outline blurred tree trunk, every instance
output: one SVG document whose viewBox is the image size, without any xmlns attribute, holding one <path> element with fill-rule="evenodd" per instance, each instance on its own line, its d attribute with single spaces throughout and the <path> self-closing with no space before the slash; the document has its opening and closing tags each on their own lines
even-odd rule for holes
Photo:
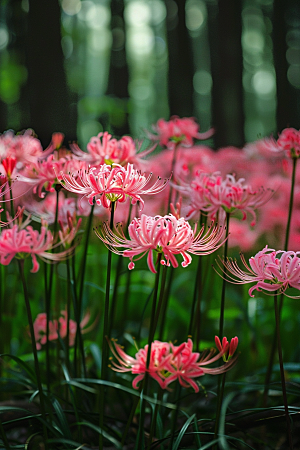
<svg viewBox="0 0 300 450">
<path fill-rule="evenodd" d="M 129 99 L 128 89 L 129 75 L 126 57 L 125 42 L 126 38 L 123 14 L 124 12 L 124 0 L 111 0 L 111 18 L 112 42 L 110 64 L 109 82 L 107 90 L 107 93 L 115 97 L 122 99 Z M 121 136 L 129 133 L 128 112 L 125 116 L 126 120 L 124 122 L 114 126 L 114 131 L 116 135 Z"/>
<path fill-rule="evenodd" d="M 244 127 L 243 94 L 242 77 L 243 69 L 241 39 L 241 32 L 242 28 L 241 19 L 241 9 L 242 3 L 238 0 L 219 0 L 218 4 L 218 8 L 213 4 L 208 3 L 209 36 L 211 49 L 211 66 L 213 82 L 212 102 L 213 104 L 213 126 L 217 129 L 214 137 L 216 147 L 221 147 L 230 145 L 241 146 L 244 144 Z"/>
<path fill-rule="evenodd" d="M 193 116 L 193 80 L 194 70 L 192 61 L 191 44 L 185 20 L 185 0 L 176 0 L 176 5 L 174 5 L 175 1 L 166 1 L 168 16 L 172 22 L 171 24 L 167 22 L 168 31 L 167 35 L 168 39 L 169 65 L 169 72 L 168 76 L 169 82 L 169 102 L 170 116 L 177 115 L 181 117 Z M 178 9 L 176 17 L 174 17 L 174 7 Z"/>
<path fill-rule="evenodd" d="M 277 93 L 277 110 L 276 115 L 278 132 L 289 126 L 297 128 L 300 128 L 299 93 L 299 89 L 295 89 L 289 82 L 287 77 L 288 65 L 286 55 L 288 47 L 286 41 L 287 31 L 287 18 L 298 10 L 298 18 L 299 16 L 299 3 L 292 0 L 288 0 L 284 2 L 278 0 L 274 0 L 273 17 L 273 52 L 276 75 Z"/>
<path fill-rule="evenodd" d="M 28 27 L 27 56 L 28 77 L 30 97 L 30 106 L 31 126 L 38 135 L 44 146 L 49 143 L 53 132 L 60 131 L 65 134 L 67 140 L 75 140 L 77 119 L 76 114 L 76 106 L 71 107 L 70 94 L 67 87 L 65 74 L 63 64 L 64 60 L 61 45 L 60 21 L 61 13 L 58 0 L 29 0 Z"/>
</svg>

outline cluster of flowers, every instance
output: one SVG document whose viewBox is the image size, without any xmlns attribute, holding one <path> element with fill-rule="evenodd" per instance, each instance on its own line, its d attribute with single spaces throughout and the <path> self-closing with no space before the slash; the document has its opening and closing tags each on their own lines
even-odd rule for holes
<svg viewBox="0 0 300 450">
<path fill-rule="evenodd" d="M 194 139 L 207 139 L 213 132 L 201 133 L 194 119 L 173 117 L 169 122 L 160 119 L 148 137 L 165 148 L 158 154 L 150 157 L 146 163 L 142 158 L 154 148 L 139 153 L 140 146 L 127 136 L 117 140 L 106 132 L 91 138 L 85 153 L 74 143 L 69 151 L 63 147 L 64 135 L 55 132 L 48 148 L 43 150 L 40 142 L 30 130 L 16 136 L 10 131 L 0 136 L 0 164 L 2 195 L 9 220 L 0 224 L 10 226 L 0 233 L 0 262 L 6 266 L 14 257 L 22 259 L 30 255 L 33 262 L 32 272 L 38 272 L 37 256 L 44 260 L 58 261 L 72 254 L 81 222 L 80 216 L 88 215 L 92 211 L 94 215 L 106 220 L 111 210 L 116 212 L 115 221 L 124 223 L 110 227 L 105 221 L 94 231 L 110 250 L 129 259 L 129 269 L 133 269 L 136 261 L 146 255 L 149 268 L 155 274 L 155 254 L 163 265 L 178 267 L 176 256 L 181 254 L 183 267 L 189 266 L 193 255 L 207 255 L 223 245 L 225 229 L 222 225 L 225 217 L 240 216 L 244 221 L 250 214 L 252 226 L 256 223 L 256 209 L 263 205 L 255 233 L 245 229 L 243 223 L 231 220 L 229 244 L 234 246 L 237 241 L 242 249 L 249 250 L 259 235 L 286 224 L 285 207 L 290 190 L 291 161 L 299 157 L 300 132 L 293 129 L 284 129 L 277 141 L 272 138 L 261 140 L 242 149 L 228 148 L 219 150 L 217 154 L 207 147 L 194 145 Z M 226 279 L 240 283 L 257 282 L 250 292 L 256 289 L 285 291 L 289 287 L 299 287 L 298 253 L 269 250 L 265 248 L 249 261 L 250 266 L 243 260 L 248 272 L 243 272 L 232 259 L 224 261 Z M 209 363 L 193 353 L 190 340 L 177 348 L 171 344 L 159 343 L 165 349 L 162 353 L 165 366 L 161 372 L 155 371 L 162 387 L 176 378 L 195 387 L 192 383 L 183 377 L 185 361 L 193 361 L 204 374 L 203 364 Z M 192 228 L 187 219 L 201 214 L 215 221 L 207 230 L 204 225 L 197 233 L 197 224 Z M 29 214 L 42 218 L 40 231 L 29 225 L 30 219 L 23 221 L 24 207 Z M 51 337 L 65 335 L 60 326 L 63 316 L 51 325 Z M 291 237 L 292 246 L 299 241 L 300 235 L 297 231 L 297 214 L 294 214 Z M 166 205 L 171 198 L 177 199 L 179 195 L 183 198 L 174 206 L 168 205 L 172 213 L 166 214 Z M 56 236 L 47 227 L 57 219 L 60 229 Z M 282 186 L 275 191 L 262 187 L 267 176 L 274 187 Z M 131 218 L 130 204 L 136 207 L 136 217 Z M 21 207 L 15 218 L 19 223 L 12 225 L 14 211 Z M 151 185 L 152 169 L 158 177 Z M 122 358 L 120 348 L 115 345 L 117 357 Z M 128 238 L 122 227 L 128 222 Z M 45 341 L 43 336 L 38 339 L 40 345 Z M 173 183 L 169 182 L 173 169 Z"/>
<path fill-rule="evenodd" d="M 195 379 L 206 374 L 212 374 L 216 375 L 227 371 L 235 364 L 237 356 L 233 357 L 238 345 L 238 337 L 232 338 L 230 344 L 225 336 L 221 341 L 216 335 L 215 340 L 219 353 L 215 354 L 215 350 L 205 351 L 201 354 L 197 352 L 193 352 L 193 343 L 191 339 L 177 346 L 170 342 L 153 341 L 150 350 L 149 364 L 147 366 L 147 361 L 149 346 L 139 349 L 134 358 L 125 353 L 122 347 L 114 339 L 110 343 L 110 348 L 117 361 L 111 359 L 114 370 L 118 372 L 130 372 L 137 375 L 133 381 L 133 386 L 136 390 L 140 381 L 144 379 L 146 371 L 150 377 L 157 381 L 162 389 L 166 389 L 173 381 L 177 380 L 184 388 L 192 387 L 195 392 L 199 392 L 199 387 Z M 220 359 L 223 358 L 225 365 L 213 368 L 206 367 Z"/>
<path fill-rule="evenodd" d="M 74 346 L 77 329 L 77 324 L 74 320 L 70 319 L 68 321 L 68 315 L 66 310 L 61 310 L 59 319 L 49 320 L 49 330 L 48 341 L 55 341 L 59 339 L 59 338 L 64 339 L 67 337 L 69 326 L 69 343 L 68 343 L 70 347 Z M 47 341 L 47 317 L 46 313 L 41 313 L 37 315 L 34 324 L 34 331 L 37 351 L 41 349 L 43 345 L 45 345 Z M 86 333 L 92 329 L 93 325 L 86 327 L 90 319 L 90 313 L 87 313 L 83 318 L 80 323 L 81 332 Z"/>
</svg>

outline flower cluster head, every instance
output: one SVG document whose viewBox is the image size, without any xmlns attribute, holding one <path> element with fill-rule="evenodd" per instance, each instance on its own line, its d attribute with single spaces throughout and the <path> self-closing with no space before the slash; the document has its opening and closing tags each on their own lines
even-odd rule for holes
<svg viewBox="0 0 300 450">
<path fill-rule="evenodd" d="M 256 284 L 249 289 L 249 296 L 254 297 L 253 290 L 262 291 L 267 293 L 272 292 L 284 293 L 290 287 L 300 290 L 300 252 L 276 250 L 270 249 L 266 246 L 265 248 L 249 259 L 249 266 L 242 254 L 241 260 L 247 271 L 242 270 L 238 265 L 236 260 L 229 258 L 225 261 L 221 261 L 224 268 L 220 268 L 223 270 L 225 279 L 230 282 L 236 284 L 245 284 L 255 282 Z M 300 298 L 299 296 L 291 298 Z"/>
<path fill-rule="evenodd" d="M 68 321 L 68 315 L 66 310 L 64 310 L 59 313 L 61 314 L 58 320 L 49 320 L 49 330 L 48 341 L 54 341 L 60 338 L 65 339 L 67 335 Z M 39 313 L 34 322 L 34 332 L 36 343 L 36 347 L 39 351 L 47 341 L 47 317 L 46 313 Z M 74 346 L 77 329 L 77 323 L 73 320 L 69 318 L 69 345 L 70 347 Z M 80 328 L 83 333 L 87 333 L 91 329 L 93 325 L 87 328 L 85 328 L 88 323 L 90 319 L 90 314 L 88 311 L 80 323 Z"/>
<path fill-rule="evenodd" d="M 237 348 L 238 344 L 238 337 L 235 337 L 231 339 L 230 344 L 225 336 L 224 338 L 223 336 L 222 343 L 217 335 L 216 337 L 215 335 L 215 340 L 216 346 L 220 352 L 224 351 L 223 358 L 224 362 L 228 362 L 233 356 Z"/>
<path fill-rule="evenodd" d="M 188 218 L 192 217 L 195 213 L 200 211 L 208 214 L 212 219 L 216 219 L 217 215 L 221 210 L 231 214 L 238 210 L 242 212 L 243 216 L 243 220 L 245 220 L 248 212 L 252 217 L 251 225 L 255 225 L 256 219 L 255 209 L 266 203 L 273 195 L 273 191 L 269 189 L 265 190 L 264 188 L 254 189 L 250 186 L 246 184 L 243 178 L 236 180 L 234 175 L 227 174 L 224 179 L 219 171 L 210 174 L 200 171 L 190 184 L 180 188 L 181 191 L 191 199 L 190 204 L 190 208 L 187 215 Z"/>
<path fill-rule="evenodd" d="M 142 157 L 149 153 L 154 148 L 138 153 L 138 149 L 133 139 L 129 136 L 124 136 L 120 139 L 113 138 L 112 135 L 106 131 L 98 134 L 98 135 L 91 138 L 87 146 L 87 152 L 82 151 L 77 144 L 72 144 L 71 147 L 74 155 L 82 161 L 86 161 L 89 165 L 98 165 L 109 164 L 107 165 L 118 164 L 124 166 L 128 163 L 133 163 L 138 166 L 142 166 Z"/>
<path fill-rule="evenodd" d="M 215 130 L 211 129 L 205 133 L 199 133 L 199 126 L 196 122 L 194 118 L 180 118 L 176 116 L 172 116 L 168 122 L 163 119 L 159 119 L 156 125 L 152 126 L 156 134 L 149 134 L 149 137 L 155 141 L 158 141 L 160 145 L 167 148 L 172 149 L 178 144 L 188 147 L 192 146 L 194 142 L 194 139 L 200 139 L 204 140 L 207 139 L 213 135 L 214 131 Z"/>
<path fill-rule="evenodd" d="M 40 231 L 33 229 L 33 227 L 28 224 L 30 220 L 27 220 L 21 225 L 22 217 L 22 213 L 19 216 L 19 224 L 15 224 L 11 228 L 3 230 L 0 235 L 0 263 L 7 266 L 15 256 L 18 259 L 24 259 L 31 256 L 33 265 L 31 272 L 34 273 L 39 270 L 39 264 L 37 260 L 37 256 L 44 261 L 59 261 L 69 256 L 73 251 L 75 247 L 71 247 L 64 251 L 56 253 L 52 253 L 52 249 L 62 244 L 62 242 L 54 243 L 54 239 L 51 231 L 47 228 L 46 224 L 42 224 Z"/>
<path fill-rule="evenodd" d="M 279 150 L 284 150 L 289 158 L 299 158 L 300 156 L 300 130 L 297 130 L 293 128 L 285 128 L 281 133 L 278 138 L 277 142 L 277 146 Z"/>
<path fill-rule="evenodd" d="M 161 264 L 170 266 L 170 264 L 175 268 L 179 266 L 175 256 L 180 254 L 183 258 L 182 266 L 185 267 L 191 263 L 192 259 L 190 254 L 199 255 L 204 255 L 212 253 L 222 245 L 225 232 L 225 228 L 214 224 L 206 232 L 204 225 L 197 234 L 197 224 L 192 228 L 188 222 L 183 218 L 177 218 L 171 214 L 163 216 L 158 215 L 153 217 L 142 214 L 140 218 L 134 218 L 128 227 L 129 239 L 126 238 L 121 224 L 117 225 L 115 234 L 110 228 L 107 223 L 104 223 L 95 231 L 97 235 L 111 251 L 130 258 L 129 269 L 133 269 L 135 265 L 134 261 L 139 259 L 147 254 L 147 261 L 149 269 L 156 274 L 154 255 L 162 254 Z"/>
<path fill-rule="evenodd" d="M 208 368 L 207 366 L 214 363 L 226 354 L 229 350 L 230 344 L 228 343 L 215 355 L 215 349 L 204 351 L 201 355 L 197 352 L 193 352 L 193 343 L 190 338 L 185 342 L 178 346 L 168 342 L 154 341 L 151 345 L 151 350 L 149 363 L 147 367 L 148 344 L 139 350 L 134 357 L 127 355 L 119 344 L 114 340 L 109 343 L 112 352 L 116 359 L 116 361 L 111 358 L 113 369 L 118 372 L 130 372 L 136 376 L 132 383 L 134 388 L 138 389 L 138 384 L 144 377 L 146 372 L 159 383 L 162 389 L 166 389 L 173 381 L 177 380 L 185 388 L 192 387 L 197 392 L 199 392 L 199 387 L 195 379 L 206 374 L 212 374 L 216 375 L 227 371 L 235 364 L 237 356 L 226 361 L 223 366 L 212 368 Z M 236 342 L 237 347 L 237 337 Z"/>
<path fill-rule="evenodd" d="M 112 202 L 125 202 L 126 198 L 130 196 L 132 204 L 140 202 L 143 208 L 144 202 L 141 195 L 152 194 L 156 194 L 162 191 L 165 187 L 169 180 L 161 180 L 159 177 L 154 184 L 147 188 L 147 186 L 152 176 L 152 173 L 147 177 L 138 170 L 134 169 L 132 164 L 128 164 L 126 168 L 118 164 L 104 164 L 100 166 L 92 166 L 87 171 L 81 170 L 76 173 L 70 173 L 60 172 L 63 187 L 69 191 L 81 195 L 89 200 L 92 205 L 95 198 L 96 204 L 101 205 L 106 208 L 110 208 Z"/>
</svg>

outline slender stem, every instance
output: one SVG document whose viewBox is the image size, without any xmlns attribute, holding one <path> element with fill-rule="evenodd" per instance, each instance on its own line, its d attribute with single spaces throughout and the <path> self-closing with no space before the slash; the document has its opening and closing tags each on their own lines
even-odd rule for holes
<svg viewBox="0 0 300 450">
<path fill-rule="evenodd" d="M 293 158 L 293 165 L 290 194 L 288 216 L 285 236 L 284 251 L 288 251 L 288 247 L 290 232 L 290 228 L 293 208 L 294 196 L 295 184 L 296 174 L 296 170 L 298 158 Z M 267 370 L 265 380 L 265 385 L 263 397 L 263 405 L 266 406 L 268 391 L 268 386 L 271 379 L 274 360 L 276 349 L 276 344 L 277 336 L 276 329 L 275 327 L 273 338 L 271 350 Z M 285 295 L 281 294 L 279 302 L 279 322 L 280 320 L 283 303 L 284 296 Z"/>
<path fill-rule="evenodd" d="M 85 273 L 89 241 L 93 218 L 94 209 L 94 205 L 93 203 L 90 213 L 86 230 L 86 237 L 84 247 L 83 255 L 81 263 L 81 273 L 79 289 L 79 294 L 77 298 L 76 296 L 77 301 L 77 305 L 76 307 L 77 311 L 76 318 L 77 323 L 76 334 L 76 342 L 79 342 L 80 351 L 81 355 L 83 372 L 86 379 L 87 377 L 87 372 L 85 360 L 84 347 L 83 338 L 80 325 L 80 322 L 82 314 L 82 308 L 83 296 Z M 76 279 L 74 277 L 73 281 L 75 286 Z"/>
<path fill-rule="evenodd" d="M 289 445 L 290 450 L 293 450 L 293 446 L 291 428 L 287 399 L 285 379 L 283 363 L 282 351 L 280 333 L 280 319 L 277 298 L 277 294 L 274 297 L 274 304 L 275 314 L 276 326 L 277 342 L 279 362 L 282 388 L 283 399 L 286 418 L 287 428 L 287 433 Z"/>
<path fill-rule="evenodd" d="M 222 284 L 221 303 L 220 311 L 219 330 L 219 336 L 221 340 L 223 337 L 224 317 L 225 305 L 225 301 L 226 279 L 226 266 L 224 269 L 224 275 Z M 224 247 L 224 259 L 226 262 L 228 251 L 228 243 L 229 225 L 230 213 L 226 213 L 226 239 Z"/>
<path fill-rule="evenodd" d="M 46 418 L 44 398 L 44 394 L 43 392 L 41 378 L 37 353 L 36 346 L 36 341 L 34 331 L 33 321 L 31 311 L 30 304 L 24 272 L 24 259 L 18 261 L 19 271 L 23 287 L 24 297 L 27 312 L 29 328 L 31 337 L 32 349 L 34 358 L 35 372 L 36 375 L 39 394 L 40 399 L 41 411 L 44 422 L 43 425 L 43 431 L 45 439 L 45 443 L 46 449 L 48 449 L 47 438 L 48 440 L 47 432 L 47 428 L 45 424 Z"/>
<path fill-rule="evenodd" d="M 174 272 L 175 269 L 171 266 L 169 271 L 170 273 L 166 289 L 165 289 L 163 302 L 162 306 L 162 310 L 160 316 L 161 317 L 160 322 L 159 332 L 158 334 L 159 340 L 162 340 L 163 338 L 164 329 L 166 321 L 166 314 L 169 300 L 170 296 L 171 288 Z"/>
<path fill-rule="evenodd" d="M 156 429 L 156 425 L 157 417 L 160 405 L 159 402 L 161 402 L 163 394 L 163 390 L 161 388 L 158 393 L 157 402 L 155 405 L 155 406 L 151 422 L 151 425 L 149 438 L 148 449 L 146 450 L 150 450 L 153 438 L 154 435 L 155 437 Z"/>
<path fill-rule="evenodd" d="M 168 445 L 169 450 L 173 449 L 172 448 L 175 435 L 176 428 L 179 411 L 182 387 L 179 383 L 176 386 L 175 396 L 176 400 L 176 408 L 173 412 L 172 417 L 171 432 L 169 446 Z"/>
<path fill-rule="evenodd" d="M 139 397 L 135 397 L 133 401 L 133 403 L 130 414 L 128 418 L 128 420 L 126 424 L 125 429 L 123 433 L 121 442 L 121 446 L 123 449 L 125 442 L 126 438 L 136 410 L 139 404 L 140 400 L 140 398 Z"/>
<path fill-rule="evenodd" d="M 161 265 L 160 263 L 162 255 L 161 253 L 158 253 L 157 264 L 157 271 L 155 279 L 155 283 L 154 287 L 153 298 L 151 314 L 149 331 L 148 340 L 148 346 L 146 366 L 146 371 L 145 376 L 143 382 L 143 394 L 144 398 L 147 394 L 148 388 L 149 375 L 148 370 L 150 364 L 151 352 L 151 348 L 155 333 L 156 321 L 156 307 L 158 292 L 160 273 L 160 269 Z M 141 427 L 144 427 L 145 417 L 145 399 L 141 406 L 141 410 L 139 428 L 139 437 L 138 448 L 141 449 L 144 447 L 143 442 L 143 434 L 141 431 Z"/>
<path fill-rule="evenodd" d="M 71 275 L 70 264 L 69 259 L 66 260 L 67 274 L 67 323 L 66 344 L 66 366 L 68 370 L 69 372 L 70 370 L 70 347 L 69 343 L 70 331 L 70 324 L 71 304 Z"/>
<path fill-rule="evenodd" d="M 198 307 L 198 298 L 200 297 L 199 292 L 201 288 L 201 282 L 202 262 L 202 258 L 200 257 L 199 256 L 198 261 L 196 276 L 193 295 L 193 299 L 191 309 L 190 320 L 188 328 L 188 335 L 191 335 L 193 330 L 193 326 L 195 311 L 196 303 Z M 197 321 L 195 321 L 195 328 L 197 325 Z M 199 307 L 200 309 L 200 305 L 199 303 Z M 198 345 L 197 343 L 197 347 L 198 349 Z"/>
<path fill-rule="evenodd" d="M 180 142 L 176 142 L 174 148 L 172 161 L 171 166 L 171 172 L 173 175 L 173 181 L 176 181 L 174 177 L 174 171 L 177 158 L 178 149 L 180 145 Z M 172 197 L 173 189 L 171 185 L 169 185 L 169 194 L 167 208 L 169 211 L 170 204 L 172 200 Z"/>
<path fill-rule="evenodd" d="M 102 348 L 101 371 L 101 380 L 105 380 L 107 375 L 107 365 L 106 367 L 108 356 L 108 344 L 106 340 L 107 335 L 109 328 L 109 310 L 110 288 L 111 269 L 112 253 L 110 249 L 108 251 L 107 269 L 106 286 L 105 304 L 103 320 L 103 327 Z M 105 388 L 103 384 L 100 387 L 100 403 L 99 426 L 101 430 L 103 430 L 104 424 L 105 392 Z M 110 227 L 111 231 L 113 228 L 114 218 L 115 202 L 111 202 L 111 206 Z M 99 450 L 103 450 L 103 433 L 99 433 Z"/>
<path fill-rule="evenodd" d="M 217 405 L 217 409 L 214 434 L 214 439 L 216 439 L 218 434 L 218 430 L 219 426 L 221 409 L 224 395 L 224 391 L 226 378 L 226 373 L 225 371 L 222 375 L 221 388 L 219 389 L 220 383 L 218 386 Z"/>
<path fill-rule="evenodd" d="M 221 409 L 223 398 L 225 382 L 225 377 L 223 373 L 223 377 L 218 376 L 217 402 L 217 407 L 215 427 L 214 434 L 214 438 L 215 440 L 217 435 Z M 226 274 L 226 266 L 224 269 L 224 276 L 222 284 L 221 303 L 220 311 L 219 332 L 219 336 L 222 341 L 223 337 L 224 319 L 225 304 Z M 226 239 L 224 247 L 224 261 L 226 261 L 228 252 L 228 241 L 229 225 L 230 213 L 226 213 Z M 222 382 L 221 379 L 222 378 Z"/>
<path fill-rule="evenodd" d="M 167 271 L 167 267 L 166 264 L 163 268 L 162 275 L 160 290 L 160 296 L 159 294 L 158 304 L 156 310 L 154 326 L 154 334 L 159 320 L 159 319 L 164 320 L 164 317 L 161 316 L 161 311 L 163 304 L 165 300 L 165 294 L 164 296 L 166 277 Z"/>
<path fill-rule="evenodd" d="M 119 256 L 117 263 L 116 274 L 114 285 L 113 293 L 112 297 L 111 306 L 109 317 L 108 335 L 110 335 L 113 325 L 114 318 L 114 314 L 116 309 L 118 293 L 119 281 L 122 269 L 123 263 L 123 257 Z"/>
<path fill-rule="evenodd" d="M 294 193 L 295 183 L 296 169 L 298 158 L 293 158 L 293 169 L 292 174 L 291 187 L 289 205 L 288 217 L 286 231 L 284 247 L 284 251 L 287 251 L 288 249 L 289 238 L 290 232 L 290 228 L 292 213 L 293 207 Z"/>
</svg>

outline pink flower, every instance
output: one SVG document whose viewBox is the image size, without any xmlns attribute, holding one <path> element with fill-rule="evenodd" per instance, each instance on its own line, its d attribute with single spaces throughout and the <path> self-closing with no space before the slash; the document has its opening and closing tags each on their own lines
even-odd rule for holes
<svg viewBox="0 0 300 450">
<path fill-rule="evenodd" d="M 214 225 L 205 232 L 204 225 L 196 235 L 197 224 L 193 230 L 189 223 L 183 218 L 178 219 L 171 214 L 164 216 L 158 216 L 153 217 L 142 214 L 141 218 L 134 218 L 130 224 L 128 230 L 130 239 L 126 239 L 121 226 L 117 226 L 116 234 L 108 227 L 107 223 L 103 223 L 98 230 L 95 231 L 97 235 L 111 251 L 130 258 L 129 269 L 134 269 L 134 257 L 140 255 L 137 260 L 148 254 L 147 261 L 149 269 L 156 274 L 154 258 L 154 253 L 161 253 L 164 259 L 161 260 L 161 264 L 168 265 L 172 264 L 174 268 L 178 267 L 178 263 L 174 255 L 180 254 L 183 258 L 181 265 L 185 267 L 190 264 L 192 259 L 190 253 L 196 255 L 203 255 L 212 253 L 222 245 L 221 239 L 224 237 L 225 229 Z"/>
<path fill-rule="evenodd" d="M 18 170 L 26 164 L 35 163 L 40 156 L 41 158 L 43 151 L 40 141 L 35 137 L 32 130 L 27 130 L 22 134 L 15 135 L 12 131 L 7 131 L 0 136 L 0 160 L 8 158 L 15 158 L 17 162 Z"/>
<path fill-rule="evenodd" d="M 255 225 L 256 217 L 255 209 L 264 204 L 272 197 L 273 191 L 269 189 L 252 189 L 252 187 L 244 184 L 244 178 L 236 180 L 234 175 L 226 175 L 225 179 L 217 172 L 210 174 L 201 171 L 191 184 L 179 189 L 191 199 L 190 204 L 190 208 L 187 217 L 192 217 L 196 212 L 201 211 L 208 214 L 214 220 L 218 213 L 223 210 L 227 213 L 233 213 L 238 210 L 242 211 L 244 221 L 248 212 L 253 218 L 251 225 Z"/>
<path fill-rule="evenodd" d="M 47 341 L 46 335 L 47 323 L 47 317 L 46 313 L 39 313 L 34 322 L 34 332 L 36 343 L 36 347 L 39 351 L 42 347 Z M 49 321 L 49 341 L 52 341 L 58 339 L 58 325 L 56 320 L 52 321 Z"/>
<path fill-rule="evenodd" d="M 39 197 L 43 198 L 45 195 L 44 190 L 48 192 L 54 192 L 56 184 L 60 183 L 61 179 L 58 174 L 70 171 L 74 172 L 82 168 L 85 163 L 81 163 L 78 161 L 72 159 L 71 154 L 64 150 L 58 152 L 56 151 L 48 156 L 44 159 L 38 161 L 34 164 L 29 165 L 19 174 L 19 180 L 27 183 L 33 186 L 33 193 L 38 193 Z"/>
<path fill-rule="evenodd" d="M 221 261 L 227 271 L 225 275 L 225 279 L 230 282 L 236 284 L 245 284 L 255 282 L 257 283 L 249 289 L 249 294 L 252 298 L 254 290 L 267 292 L 268 293 L 277 291 L 285 294 L 286 289 L 290 287 L 300 290 L 300 252 L 285 251 L 270 249 L 266 246 L 265 248 L 249 259 L 249 266 L 242 254 L 241 257 L 242 262 L 248 271 L 241 270 L 236 261 L 229 258 L 225 261 Z M 299 296 L 291 298 L 300 298 Z"/>
<path fill-rule="evenodd" d="M 204 140 L 207 139 L 213 135 L 214 131 L 215 130 L 211 129 L 205 133 L 199 133 L 199 125 L 196 123 L 194 118 L 180 118 L 176 116 L 172 116 L 169 122 L 163 119 L 159 119 L 156 125 L 152 126 L 156 134 L 148 134 L 151 139 L 159 141 L 159 145 L 169 148 L 174 148 L 175 144 L 179 143 L 184 146 L 188 147 L 193 145 L 195 139 L 200 139 Z"/>
<path fill-rule="evenodd" d="M 81 224 L 82 220 L 80 217 L 77 221 L 77 217 L 75 211 L 72 216 L 68 210 L 67 212 L 67 224 L 68 225 L 64 226 L 63 222 L 59 220 L 59 225 L 61 229 L 59 231 L 59 236 L 62 243 L 65 248 L 69 248 L 73 243 L 75 238 L 79 231 Z"/>
<path fill-rule="evenodd" d="M 61 339 L 65 339 L 67 335 L 67 325 L 68 327 L 67 311 L 63 310 L 58 320 L 54 319 L 49 321 L 49 341 L 55 341 L 60 337 Z M 34 331 L 36 342 L 36 347 L 39 351 L 47 341 L 47 317 L 46 313 L 39 313 L 34 322 Z M 74 320 L 70 319 L 69 322 L 69 345 L 70 347 L 74 346 L 77 328 L 77 324 Z M 81 332 L 86 333 L 91 330 L 92 326 L 85 328 L 88 323 L 90 319 L 90 313 L 88 312 L 84 317 L 80 323 Z"/>
<path fill-rule="evenodd" d="M 281 133 L 277 141 L 277 146 L 279 150 L 284 150 L 289 158 L 299 158 L 300 154 L 300 130 L 297 130 L 293 128 L 285 128 Z"/>
<path fill-rule="evenodd" d="M 132 164 L 128 164 L 126 168 L 118 164 L 109 165 L 105 164 L 98 167 L 93 166 L 87 171 L 82 170 L 76 173 L 68 175 L 62 171 L 59 173 L 62 180 L 62 184 L 66 190 L 73 192 L 89 199 L 90 204 L 93 204 L 93 199 L 96 198 L 96 204 L 109 208 L 112 202 L 125 202 L 126 197 L 130 197 L 132 205 L 139 201 L 143 207 L 144 203 L 140 195 L 157 194 L 163 190 L 169 180 L 162 181 L 159 177 L 151 187 L 145 189 L 151 178 L 152 174 L 147 177 L 138 170 L 134 169 Z"/>
<path fill-rule="evenodd" d="M 224 349 L 226 351 L 223 355 L 223 359 L 226 363 L 233 356 L 237 348 L 238 344 L 238 338 L 236 337 L 232 338 L 230 342 L 230 345 L 226 337 L 223 337 L 222 342 L 222 344 L 218 336 L 215 336 L 215 342 L 218 349 L 221 353 Z"/>
<path fill-rule="evenodd" d="M 206 366 L 215 362 L 223 356 L 229 349 L 229 343 L 214 357 L 215 350 L 204 352 L 200 357 L 200 354 L 192 351 L 193 343 L 190 338 L 188 341 L 176 346 L 170 343 L 155 340 L 151 345 L 151 351 L 149 367 L 147 365 L 148 343 L 144 348 L 139 350 L 134 357 L 127 355 L 121 346 L 117 344 L 115 340 L 112 340 L 114 347 L 110 341 L 109 343 L 111 350 L 117 361 L 112 360 L 113 370 L 120 372 L 130 372 L 137 375 L 132 384 L 135 389 L 138 389 L 138 384 L 144 377 L 146 372 L 159 383 L 162 389 L 166 389 L 173 381 L 178 380 L 181 385 L 187 388 L 190 386 L 198 393 L 199 387 L 195 379 L 207 373 L 214 374 L 220 374 L 230 369 L 236 361 L 236 357 L 227 362 L 222 366 L 214 368 L 207 368 Z"/>
<path fill-rule="evenodd" d="M 28 225 L 26 228 L 20 229 L 18 225 L 14 225 L 12 228 L 3 230 L 0 236 L 0 263 L 7 266 L 15 256 L 18 259 L 23 259 L 29 256 L 32 258 L 33 266 L 31 272 L 36 273 L 39 269 L 39 264 L 36 257 L 37 255 L 43 260 L 59 261 L 68 256 L 73 251 L 73 247 L 62 252 L 56 253 L 49 253 L 53 248 L 61 244 L 60 242 L 53 246 L 53 236 L 50 230 L 49 230 L 44 226 L 41 227 L 41 231 L 39 232 Z"/>
<path fill-rule="evenodd" d="M 142 158 L 152 151 L 153 147 L 138 154 L 138 150 L 134 141 L 130 136 L 124 136 L 118 140 L 111 137 L 113 136 L 106 131 L 98 134 L 98 135 L 91 138 L 87 146 L 88 152 L 85 152 L 80 149 L 77 144 L 72 144 L 71 147 L 74 155 L 82 161 L 85 161 L 92 165 L 100 165 L 107 164 L 111 165 L 114 163 L 124 166 L 128 163 L 134 163 L 137 167 L 142 165 Z"/>
</svg>

